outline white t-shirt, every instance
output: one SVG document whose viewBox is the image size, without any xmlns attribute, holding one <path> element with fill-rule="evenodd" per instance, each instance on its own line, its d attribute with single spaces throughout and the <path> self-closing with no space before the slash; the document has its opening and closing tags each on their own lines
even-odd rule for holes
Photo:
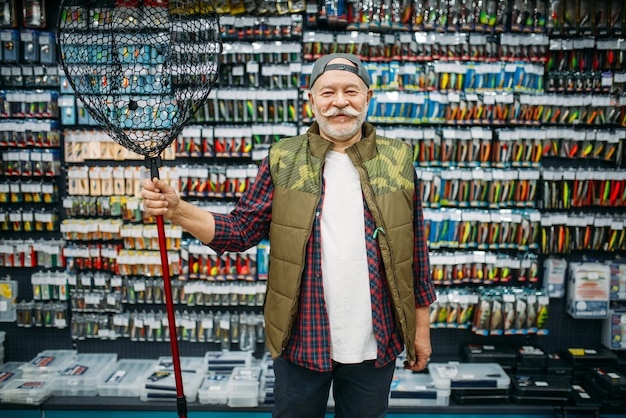
<svg viewBox="0 0 626 418">
<path fill-rule="evenodd" d="M 365 238 L 363 197 L 358 173 L 347 154 L 331 151 L 327 154 L 324 168 L 325 194 L 321 217 L 321 228 L 322 270 L 324 294 L 330 325 L 331 347 L 331 356 L 334 361 L 349 364 L 375 359 L 377 352 L 377 346 L 373 331 L 371 299 Z"/>
</svg>

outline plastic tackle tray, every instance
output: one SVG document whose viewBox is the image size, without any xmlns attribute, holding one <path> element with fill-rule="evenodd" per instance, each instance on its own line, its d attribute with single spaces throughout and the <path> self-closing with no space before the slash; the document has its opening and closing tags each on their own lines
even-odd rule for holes
<svg viewBox="0 0 626 418">
<path fill-rule="evenodd" d="M 22 377 L 22 371 L 18 368 L 24 363 L 18 362 L 8 362 L 0 365 L 0 389 L 5 386 L 11 381 L 15 379 L 18 379 Z"/>
<path fill-rule="evenodd" d="M 260 381 L 262 373 L 262 368 L 257 366 L 245 367 L 241 367 L 239 366 L 234 368 L 231 374 L 230 380 L 232 385 L 236 385 L 247 386 L 245 385 L 257 386 Z"/>
<path fill-rule="evenodd" d="M 510 386 L 510 378 L 499 363 L 465 363 L 449 362 L 447 363 L 429 363 L 428 369 L 436 388 L 443 389 L 460 389 L 464 388 L 481 389 L 508 389 Z"/>
<path fill-rule="evenodd" d="M 261 362 L 261 367 L 263 371 L 261 379 L 261 386 L 259 392 L 259 402 L 267 404 L 273 404 L 274 400 L 274 396 L 273 389 L 274 391 L 275 374 L 273 368 L 273 363 L 270 359 L 270 362 L 268 363 L 264 361 Z"/>
<path fill-rule="evenodd" d="M 157 365 L 155 369 L 142 380 L 140 392 L 140 399 L 144 401 L 168 399 L 176 399 L 176 385 L 172 359 L 171 357 L 160 357 L 157 361 Z M 203 367 L 203 358 L 199 357 L 181 357 L 180 360 L 184 392 L 187 402 L 193 402 L 197 399 L 198 391 L 205 375 Z"/>
<path fill-rule="evenodd" d="M 187 371 L 195 373 L 206 374 L 204 370 L 204 362 L 202 357 L 180 357 L 180 365 L 182 371 Z M 163 371 L 173 371 L 173 362 L 171 356 L 164 356 L 157 359 L 157 364 L 156 369 Z"/>
<path fill-rule="evenodd" d="M 141 387 L 139 398 L 143 401 L 170 399 L 174 399 L 177 397 L 174 376 L 174 372 L 155 372 L 146 378 L 148 381 Z M 197 398 L 199 388 L 202 383 L 203 375 L 189 372 L 183 372 L 182 376 L 185 399 L 189 402 L 195 402 Z"/>
<path fill-rule="evenodd" d="M 432 378 L 429 374 L 423 373 L 413 373 L 397 370 L 393 378 L 391 386 L 389 405 L 392 406 L 446 406 L 449 404 L 450 390 L 436 388 Z"/>
<path fill-rule="evenodd" d="M 205 353 L 204 360 L 204 364 L 207 372 L 222 373 L 230 373 L 235 367 L 248 366 L 252 365 L 252 352 L 247 352 L 239 351 L 223 352 L 209 351 Z"/>
<path fill-rule="evenodd" d="M 107 374 L 102 374 L 97 386 L 98 390 L 98 395 L 104 397 L 139 397 L 140 393 L 141 385 L 146 377 L 153 372 L 157 364 L 157 360 L 139 359 L 122 359 L 117 362 Z"/>
<path fill-rule="evenodd" d="M 96 396 L 98 392 L 98 382 L 103 374 L 108 374 L 117 361 L 117 354 L 113 353 L 103 353 L 101 354 L 79 354 L 71 361 L 67 365 L 58 375 L 52 378 L 54 383 L 53 396 Z"/>
<path fill-rule="evenodd" d="M 200 404 L 226 405 L 228 401 L 229 391 L 229 374 L 212 374 L 205 377 L 198 392 L 198 400 Z"/>
<path fill-rule="evenodd" d="M 248 367 L 238 366 L 233 369 L 229 381 L 229 391 L 228 406 L 233 407 L 257 407 L 259 402 L 262 371 L 262 367 L 254 366 Z"/>
<path fill-rule="evenodd" d="M 35 378 L 27 378 L 15 379 L 10 382 L 0 390 L 0 401 L 8 403 L 31 404 L 39 405 L 40 404 L 52 395 L 53 385 L 54 385 L 51 379 L 41 378 L 33 377 Z"/>
<path fill-rule="evenodd" d="M 176 399 L 176 389 L 174 371 L 153 371 L 153 373 L 149 374 L 143 381 L 139 396 L 142 401 L 169 399 Z M 204 375 L 197 373 L 183 370 L 182 374 L 183 386 L 185 397 L 188 402 L 195 402 L 197 398 L 199 388 L 203 381 Z"/>
<path fill-rule="evenodd" d="M 67 367 L 77 354 L 77 350 L 46 350 L 37 354 L 31 361 L 24 363 L 21 367 L 25 377 L 31 377 L 54 376 L 58 374 Z"/>
</svg>

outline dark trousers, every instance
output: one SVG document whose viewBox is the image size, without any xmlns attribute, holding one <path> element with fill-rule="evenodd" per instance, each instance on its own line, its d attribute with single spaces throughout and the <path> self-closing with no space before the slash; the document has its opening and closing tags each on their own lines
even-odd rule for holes
<svg viewBox="0 0 626 418">
<path fill-rule="evenodd" d="M 332 372 L 317 372 L 293 364 L 280 357 L 274 360 L 274 370 L 275 374 L 273 418 L 320 418 L 325 416 L 331 383 L 335 402 L 335 418 L 382 418 L 387 414 L 389 393 L 395 367 L 394 362 L 381 368 L 374 367 L 374 361 L 368 361 L 357 364 L 344 364 L 334 363 Z"/>
</svg>

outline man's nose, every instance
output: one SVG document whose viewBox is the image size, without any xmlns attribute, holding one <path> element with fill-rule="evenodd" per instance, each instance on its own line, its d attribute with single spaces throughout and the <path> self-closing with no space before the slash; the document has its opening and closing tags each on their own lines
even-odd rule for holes
<svg viewBox="0 0 626 418">
<path fill-rule="evenodd" d="M 334 104 L 338 107 L 342 108 L 348 105 L 348 101 L 346 97 L 343 93 L 339 92 L 338 92 L 335 97 Z"/>
</svg>

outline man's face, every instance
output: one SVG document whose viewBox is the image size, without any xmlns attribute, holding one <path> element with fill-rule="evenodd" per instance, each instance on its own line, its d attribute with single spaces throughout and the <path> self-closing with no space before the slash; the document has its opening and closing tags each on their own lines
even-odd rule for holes
<svg viewBox="0 0 626 418">
<path fill-rule="evenodd" d="M 365 84 L 357 75 L 345 70 L 332 70 L 324 73 L 317 79 L 309 95 L 309 99 L 319 127 L 321 136 L 334 142 L 342 142 L 360 139 L 360 133 L 362 125 L 366 118 L 370 99 L 372 94 Z M 332 60 L 331 63 L 346 63 L 352 65 L 348 60 L 342 59 Z"/>
</svg>

